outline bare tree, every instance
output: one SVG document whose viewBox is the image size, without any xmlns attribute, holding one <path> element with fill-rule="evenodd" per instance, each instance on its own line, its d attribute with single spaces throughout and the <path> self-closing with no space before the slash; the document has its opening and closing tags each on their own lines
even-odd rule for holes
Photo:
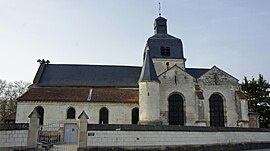
<svg viewBox="0 0 270 151">
<path fill-rule="evenodd" d="M 16 110 L 17 103 L 16 99 L 20 96 L 25 92 L 27 91 L 28 87 L 30 84 L 29 82 L 21 81 L 16 81 L 12 83 L 12 82 L 9 83 L 4 80 L 0 80 L 0 121 L 4 117 L 11 113 L 15 112 Z"/>
<path fill-rule="evenodd" d="M 5 99 L 5 93 L 4 95 L 7 86 L 7 82 L 5 80 L 1 80 L 0 78 L 0 122 L 3 116 L 4 117 L 7 113 L 6 114 L 7 103 Z"/>
</svg>

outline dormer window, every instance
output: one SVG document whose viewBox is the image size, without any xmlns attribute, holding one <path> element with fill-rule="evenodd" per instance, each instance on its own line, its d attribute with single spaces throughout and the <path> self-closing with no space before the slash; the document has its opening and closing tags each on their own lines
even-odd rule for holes
<svg viewBox="0 0 270 151">
<path fill-rule="evenodd" d="M 161 56 L 170 56 L 170 47 L 162 47 L 160 48 Z"/>
</svg>

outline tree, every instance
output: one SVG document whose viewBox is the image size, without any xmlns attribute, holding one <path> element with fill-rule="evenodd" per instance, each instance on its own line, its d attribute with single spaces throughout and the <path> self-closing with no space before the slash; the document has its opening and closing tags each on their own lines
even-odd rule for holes
<svg viewBox="0 0 270 151">
<path fill-rule="evenodd" d="M 0 79 L 0 121 L 1 121 L 3 117 L 7 116 L 7 115 L 16 111 L 17 103 L 16 99 L 24 93 L 29 88 L 27 87 L 31 84 L 29 82 L 21 81 L 15 81 L 14 83 L 10 82 L 8 83 L 7 81 L 3 80 Z"/>
<path fill-rule="evenodd" d="M 270 86 L 269 82 L 265 80 L 261 74 L 259 74 L 259 76 L 257 80 L 256 81 L 253 77 L 252 80 L 248 80 L 247 77 L 244 77 L 244 80 L 241 85 L 248 102 L 250 112 L 256 112 L 259 116 L 260 127 L 266 128 L 269 127 L 270 121 L 270 113 L 269 115 L 270 109 L 270 96 L 269 98 L 270 90 Z"/>
<path fill-rule="evenodd" d="M 7 86 L 7 82 L 5 80 L 1 80 L 0 78 L 0 122 L 2 118 L 3 117 L 7 114 L 6 111 L 7 103 L 4 96 L 5 96 L 5 91 Z"/>
</svg>

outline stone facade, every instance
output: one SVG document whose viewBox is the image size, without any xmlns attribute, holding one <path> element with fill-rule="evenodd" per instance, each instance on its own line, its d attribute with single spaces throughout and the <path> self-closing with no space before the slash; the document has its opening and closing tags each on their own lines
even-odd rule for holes
<svg viewBox="0 0 270 151">
<path fill-rule="evenodd" d="M 159 101 L 160 103 L 159 92 L 159 83 L 157 82 L 141 82 L 139 88 L 140 86 L 139 93 L 139 100 L 141 100 L 139 103 L 139 118 L 140 124 L 159 124 L 160 122 L 160 106 Z"/>
<path fill-rule="evenodd" d="M 84 110 L 89 117 L 88 122 L 90 124 L 98 124 L 99 122 L 99 110 L 104 107 L 106 107 L 109 111 L 109 123 L 118 124 L 131 124 L 131 116 L 132 109 L 138 107 L 138 104 L 134 103 L 89 103 L 67 102 L 60 102 L 45 101 L 43 102 L 20 102 L 17 108 L 17 112 L 16 123 L 20 123 L 29 122 L 29 120 L 28 115 L 38 106 L 40 106 L 44 108 L 44 123 L 52 123 L 60 121 L 70 122 L 74 122 L 74 120 L 78 119 L 79 114 Z M 74 108 L 76 112 L 75 119 L 67 119 L 67 109 L 71 107 L 72 107 Z"/>
</svg>

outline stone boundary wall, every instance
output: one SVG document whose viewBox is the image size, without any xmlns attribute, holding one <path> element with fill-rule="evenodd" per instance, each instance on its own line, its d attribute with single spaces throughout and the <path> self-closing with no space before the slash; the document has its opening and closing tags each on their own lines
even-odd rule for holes
<svg viewBox="0 0 270 151">
<path fill-rule="evenodd" d="M 224 144 L 204 145 L 191 145 L 171 146 L 164 146 L 144 147 L 140 148 L 136 147 L 137 148 L 133 147 L 90 147 L 80 150 L 83 151 L 240 151 L 258 149 L 270 148 L 270 143 L 261 142 L 259 143 L 250 143 Z"/>
<path fill-rule="evenodd" d="M 98 125 L 88 124 L 87 141 L 87 148 L 96 147 L 119 147 L 133 149 L 147 148 L 151 147 L 163 149 L 169 146 L 169 147 L 191 145 L 191 146 L 202 145 L 232 144 L 266 143 L 270 143 L 270 129 L 241 128 L 223 127 L 224 128 L 208 127 L 200 127 L 178 126 L 152 126 L 130 125 Z"/>
<path fill-rule="evenodd" d="M 29 126 L 30 125 L 22 123 L 24 124 L 0 124 L 0 150 L 4 150 L 4 148 L 8 148 L 12 147 L 13 149 L 16 148 L 24 148 L 27 146 L 28 128 Z"/>
<path fill-rule="evenodd" d="M 0 124 L 0 131 L 13 130 L 28 130 L 29 126 L 29 124 L 27 123 L 10 123 L 12 124 L 6 123 L 8 124 Z"/>
<path fill-rule="evenodd" d="M 262 128 L 252 128 L 232 127 L 216 127 L 196 126 L 181 126 L 169 125 L 171 126 L 163 125 L 143 125 L 119 124 L 88 124 L 87 129 L 89 130 L 87 131 L 94 130 L 111 131 L 115 130 L 130 131 L 183 131 L 202 132 L 269 132 L 270 134 L 270 129 Z"/>
</svg>

